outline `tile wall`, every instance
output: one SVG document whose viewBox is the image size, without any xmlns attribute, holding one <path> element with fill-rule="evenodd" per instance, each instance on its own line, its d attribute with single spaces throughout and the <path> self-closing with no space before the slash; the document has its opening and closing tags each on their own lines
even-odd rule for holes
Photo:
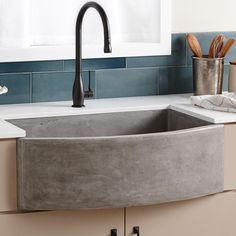
<svg viewBox="0 0 236 236">
<path fill-rule="evenodd" d="M 185 38 L 186 34 L 172 34 L 172 55 L 167 56 L 145 57 L 98 59 L 83 60 L 83 76 L 85 91 L 88 88 L 89 80 L 94 94 L 94 99 L 103 98 L 109 98 L 135 96 L 162 95 L 166 94 L 187 93 L 192 92 L 193 85 L 192 80 L 191 53 L 187 47 Z M 71 92 L 75 74 L 74 70 L 75 64 L 74 60 L 58 61 L 26 62 L 8 63 L 0 63 L 0 85 L 6 85 L 9 89 L 9 93 L 0 96 L 0 104 L 25 103 L 54 101 L 71 100 Z M 218 32 L 211 33 L 195 33 L 199 39 L 204 52 L 207 52 L 211 40 Z M 230 60 L 236 60 L 236 45 L 226 59 L 225 64 L 224 90 L 227 90 L 228 65 Z M 236 32 L 220 32 L 225 34 L 226 38 L 232 37 L 236 38 Z"/>
</svg>

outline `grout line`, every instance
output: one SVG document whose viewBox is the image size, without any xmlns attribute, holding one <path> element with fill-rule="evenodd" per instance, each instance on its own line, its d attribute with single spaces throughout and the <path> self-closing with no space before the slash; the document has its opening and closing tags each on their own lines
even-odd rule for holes
<svg viewBox="0 0 236 236">
<path fill-rule="evenodd" d="M 156 69 L 173 68 L 181 68 L 192 67 L 192 65 L 187 65 L 188 64 L 184 65 L 177 65 L 159 66 L 143 67 L 125 68 L 118 68 L 100 69 L 84 70 L 81 72 L 87 72 L 94 71 L 98 72 L 109 71 L 115 71 L 120 70 L 124 71 L 129 70 L 141 70 Z M 43 74 L 60 73 L 75 73 L 75 71 L 45 71 L 47 72 L 41 71 L 43 72 L 31 72 L 34 74 Z M 225 63 L 225 65 L 228 65 L 230 63 Z M 5 74 L 0 74 L 0 75 L 4 75 Z M 16 73 L 14 74 L 18 74 L 20 73 Z M 26 74 L 28 73 L 23 73 Z M 12 74 L 11 72 L 10 74 Z"/>
<path fill-rule="evenodd" d="M 124 236 L 126 236 L 126 232 L 127 228 L 126 230 L 127 226 L 126 223 L 127 217 L 126 213 L 127 215 L 126 208 L 124 208 Z"/>
<path fill-rule="evenodd" d="M 75 73 L 75 69 L 74 71 L 72 70 L 70 71 L 47 71 L 37 72 L 33 72 L 31 73 L 38 74 L 44 74 L 59 73 Z M 88 72 L 91 70 L 82 70 L 82 72 Z"/>
<path fill-rule="evenodd" d="M 31 72 L 34 74 L 46 74 L 59 73 L 67 73 L 67 71 L 41 71 L 39 72 Z M 69 73 L 70 73 L 70 72 L 69 71 Z"/>
<path fill-rule="evenodd" d="M 88 81 L 89 79 L 88 90 L 92 89 L 91 88 L 91 71 L 89 71 L 88 74 Z"/>
<path fill-rule="evenodd" d="M 97 99 L 97 82 L 96 75 L 96 71 L 90 71 L 91 81 L 93 82 L 94 88 L 94 95 L 93 99 Z"/>
<path fill-rule="evenodd" d="M 30 88 L 30 103 L 33 103 L 33 73 L 30 73 L 30 86 L 29 84 Z"/>
<path fill-rule="evenodd" d="M 62 71 L 42 71 L 38 72 L 13 72 L 15 73 L 10 72 L 0 73 L 0 76 L 15 75 L 28 75 L 32 73 L 33 74 L 40 74 L 55 73 L 67 73 L 67 70 L 66 72 Z"/>
<path fill-rule="evenodd" d="M 65 71 L 65 60 L 61 61 L 63 62 L 63 67 L 62 65 L 63 71 L 64 73 Z"/>
<path fill-rule="evenodd" d="M 3 72 L 5 73 L 0 73 L 0 76 L 13 75 L 28 75 L 33 72 L 13 72 L 15 73 L 7 72 Z"/>
<path fill-rule="evenodd" d="M 159 68 L 158 72 L 158 76 L 157 87 L 157 95 L 160 95 L 160 84 L 161 76 L 161 72 Z"/>
<path fill-rule="evenodd" d="M 125 57 L 125 67 L 127 70 L 128 66 L 127 57 Z"/>
<path fill-rule="evenodd" d="M 174 65 L 158 66 L 143 67 L 139 67 L 125 68 L 119 68 L 103 69 L 98 69 L 96 70 L 97 72 L 110 71 L 123 70 L 121 71 L 128 70 L 141 70 L 156 69 L 174 68 L 181 68 L 192 67 L 192 65 L 187 65 L 188 64 L 184 65 Z"/>
<path fill-rule="evenodd" d="M 178 65 L 174 66 L 172 65 L 168 65 L 170 66 L 166 66 L 156 67 L 161 69 L 170 68 L 180 68 L 193 67 L 190 65 Z"/>
<path fill-rule="evenodd" d="M 186 39 L 187 35 L 186 33 L 185 36 L 185 54 L 186 52 L 185 58 L 185 62 L 187 66 L 188 64 L 188 44 Z"/>
</svg>

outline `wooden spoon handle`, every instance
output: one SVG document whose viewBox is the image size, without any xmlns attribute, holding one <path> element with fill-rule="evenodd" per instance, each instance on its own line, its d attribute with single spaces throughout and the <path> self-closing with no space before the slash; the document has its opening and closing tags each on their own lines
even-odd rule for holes
<svg viewBox="0 0 236 236">
<path fill-rule="evenodd" d="M 221 58 L 225 57 L 228 52 L 235 42 L 235 39 L 232 39 L 232 38 L 228 40 L 222 49 L 219 54 L 220 59 Z"/>
<path fill-rule="evenodd" d="M 194 56 L 198 57 L 202 57 L 202 52 L 200 44 L 197 38 L 192 34 L 188 34 L 186 38 L 189 46 L 192 51 L 194 55 Z"/>
<path fill-rule="evenodd" d="M 216 57 L 219 57 L 219 54 L 223 47 L 224 41 L 224 36 L 223 35 L 219 35 L 219 36 L 217 40 L 218 45 L 217 43 L 216 53 Z"/>
<path fill-rule="evenodd" d="M 223 45 L 224 40 L 224 36 L 222 35 L 218 35 L 212 40 L 209 50 L 208 58 L 216 58 L 221 50 Z"/>
<path fill-rule="evenodd" d="M 215 47 L 217 36 L 212 40 L 212 41 L 210 45 L 208 56 L 208 58 L 214 58 L 215 56 Z"/>
<path fill-rule="evenodd" d="M 216 42 L 213 40 L 209 49 L 208 59 L 209 58 L 215 58 L 216 54 Z"/>
</svg>

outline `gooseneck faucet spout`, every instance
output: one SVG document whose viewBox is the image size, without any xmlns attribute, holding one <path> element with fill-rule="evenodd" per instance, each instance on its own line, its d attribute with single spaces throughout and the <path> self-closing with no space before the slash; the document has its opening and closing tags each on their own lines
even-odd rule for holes
<svg viewBox="0 0 236 236">
<path fill-rule="evenodd" d="M 82 7 L 78 15 L 77 21 L 76 24 L 76 72 L 74 84 L 73 89 L 73 107 L 84 107 L 84 92 L 82 79 L 81 74 L 82 70 L 82 64 L 81 66 L 82 60 L 82 24 L 84 16 L 86 12 L 89 8 L 93 8 L 97 10 L 102 20 L 104 32 L 104 53 L 110 53 L 112 52 L 110 36 L 110 31 L 108 18 L 105 11 L 98 3 L 94 2 L 88 2 Z"/>
</svg>

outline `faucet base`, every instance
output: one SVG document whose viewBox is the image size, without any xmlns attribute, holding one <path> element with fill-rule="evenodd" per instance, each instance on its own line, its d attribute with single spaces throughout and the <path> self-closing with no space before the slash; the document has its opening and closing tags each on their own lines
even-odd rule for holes
<svg viewBox="0 0 236 236">
<path fill-rule="evenodd" d="M 85 107 L 85 105 L 72 105 L 73 108 L 80 108 Z"/>
</svg>

